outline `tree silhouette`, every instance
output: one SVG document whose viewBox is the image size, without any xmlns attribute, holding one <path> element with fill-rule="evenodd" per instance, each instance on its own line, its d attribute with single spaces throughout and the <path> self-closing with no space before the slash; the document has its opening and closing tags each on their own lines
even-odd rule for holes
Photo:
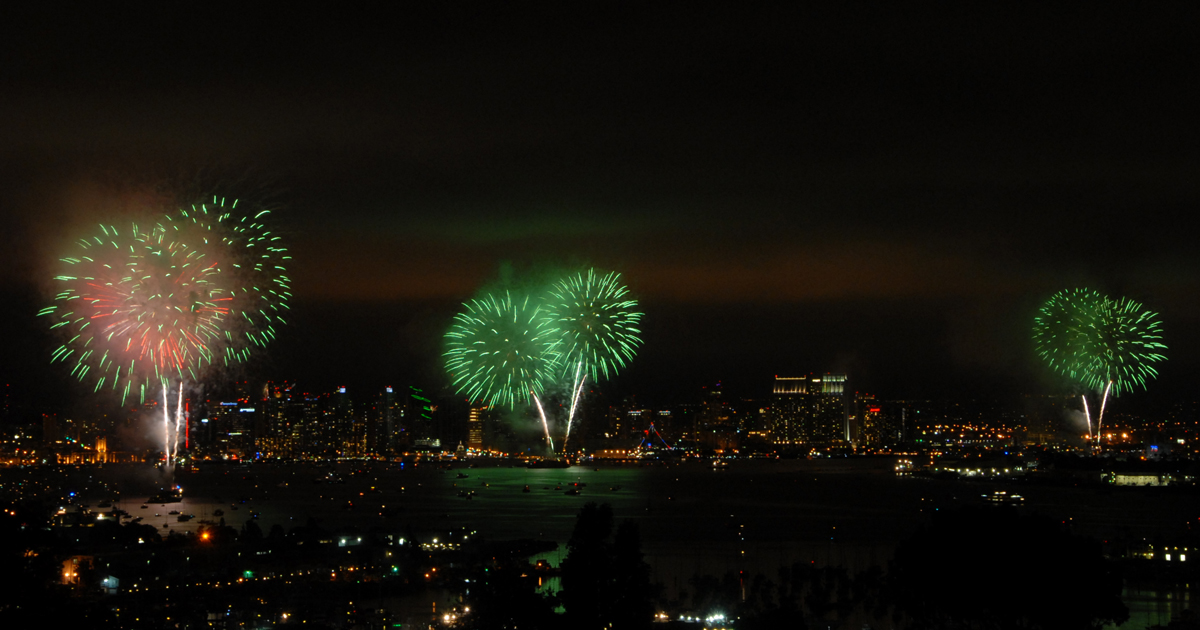
<svg viewBox="0 0 1200 630">
<path fill-rule="evenodd" d="M 650 570 L 643 558 L 638 527 L 632 522 L 623 522 L 613 541 L 613 514 L 609 504 L 588 503 L 582 508 L 567 546 L 568 552 L 562 563 L 562 590 L 560 594 L 569 627 L 586 630 L 594 628 L 648 628 L 653 620 L 653 591 L 650 584 Z"/>
<path fill-rule="evenodd" d="M 1059 523 L 1040 517 L 1024 516 L 1012 508 L 987 508 L 938 513 L 932 524 L 898 546 L 889 577 L 897 610 L 917 627 L 926 629 L 1007 628 L 1071 630 L 1098 628 L 1109 622 L 1120 623 L 1128 618 L 1128 611 L 1120 599 L 1122 581 L 1103 557 L 1097 543 L 1071 535 Z"/>
</svg>

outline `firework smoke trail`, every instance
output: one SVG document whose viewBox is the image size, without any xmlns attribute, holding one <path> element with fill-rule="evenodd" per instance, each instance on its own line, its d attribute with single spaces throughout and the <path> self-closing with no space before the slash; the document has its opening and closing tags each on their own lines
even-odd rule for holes
<svg viewBox="0 0 1200 630">
<path fill-rule="evenodd" d="M 170 433 L 170 423 L 168 399 L 168 393 L 165 384 L 162 390 L 163 398 L 163 426 L 164 466 L 169 468 L 171 464 L 171 459 L 170 446 L 171 442 Z"/>
<path fill-rule="evenodd" d="M 1096 443 L 1098 449 L 1100 446 L 1100 441 L 1102 432 L 1101 427 L 1106 404 L 1112 385 L 1112 381 L 1110 381 L 1106 387 L 1102 398 L 1100 411 L 1098 415 L 1096 430 Z"/>
<path fill-rule="evenodd" d="M 1087 422 L 1087 439 L 1090 443 L 1092 436 L 1092 423 L 1091 425 L 1089 406 L 1088 406 L 1086 394 L 1081 396 L 1085 413 L 1085 417 Z"/>
<path fill-rule="evenodd" d="M 550 451 L 554 452 L 554 444 L 550 433 L 546 416 L 543 407 L 539 398 L 536 394 L 532 394 L 532 398 L 536 405 L 545 433 L 545 437 L 549 446 Z"/>
<path fill-rule="evenodd" d="M 179 451 L 179 441 L 181 433 L 183 418 L 183 398 L 184 382 L 180 380 L 179 387 L 179 391 L 177 405 L 175 413 L 175 429 L 173 443 L 175 456 L 177 456 Z"/>
<path fill-rule="evenodd" d="M 568 419 L 566 430 L 563 441 L 564 451 L 565 452 L 578 402 L 582 392 L 586 378 L 582 373 L 582 360 L 577 367 L 576 379 L 579 383 L 578 387 L 574 389 Z"/>
<path fill-rule="evenodd" d="M 615 375 L 633 359 L 641 343 L 638 326 L 643 313 L 634 311 L 639 303 L 632 298 L 617 272 L 602 274 L 593 269 L 566 277 L 552 286 L 544 299 L 546 318 L 557 334 L 562 367 L 569 370 L 572 365 L 576 366 L 575 374 L 568 375 L 571 379 L 572 402 L 567 425 L 568 438 L 585 380 L 590 377 L 593 382 Z"/>
</svg>

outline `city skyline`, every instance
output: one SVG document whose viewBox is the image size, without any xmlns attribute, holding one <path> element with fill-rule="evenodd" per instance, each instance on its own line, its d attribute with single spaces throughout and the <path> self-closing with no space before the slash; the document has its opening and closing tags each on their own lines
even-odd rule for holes
<svg viewBox="0 0 1200 630">
<path fill-rule="evenodd" d="M 699 389 L 691 399 L 663 405 L 631 397 L 617 399 L 595 392 L 581 400 L 572 452 L 606 458 L 617 452 L 651 458 L 657 448 L 676 449 L 681 453 L 723 453 L 750 457 L 766 454 L 888 454 L 898 450 L 928 449 L 946 438 L 946 445 L 1027 446 L 1060 449 L 1080 448 L 1091 431 L 1074 396 L 1024 396 L 1017 399 L 893 400 L 850 389 L 845 374 L 814 374 L 776 377 L 770 394 L 751 398 L 725 392 L 720 383 Z M 489 407 L 407 386 L 358 391 L 343 387 L 315 391 L 292 381 L 242 382 L 223 392 L 193 390 L 182 399 L 186 412 L 178 447 L 185 461 L 332 461 L 362 459 L 385 461 L 421 453 L 458 453 L 541 457 L 564 450 L 561 443 L 552 451 L 532 410 Z M 161 402 L 153 401 L 116 410 L 99 405 L 70 412 L 43 410 L 34 424 L 9 416 L 14 437 L 1 440 L 8 450 L 36 451 L 65 463 L 154 461 L 161 458 Z M 1169 450 L 1177 438 L 1190 444 L 1200 408 L 1195 401 L 1185 401 L 1147 413 L 1131 408 L 1114 409 L 1098 439 L 1113 453 L 1159 443 Z M 568 397 L 552 394 L 543 399 L 554 440 L 566 434 Z M 948 441 L 957 433 L 967 441 Z"/>
</svg>

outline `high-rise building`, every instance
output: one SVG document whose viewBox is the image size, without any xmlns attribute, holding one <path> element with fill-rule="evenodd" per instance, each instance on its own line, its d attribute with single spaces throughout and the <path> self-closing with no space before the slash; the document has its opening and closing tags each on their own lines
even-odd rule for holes
<svg viewBox="0 0 1200 630">
<path fill-rule="evenodd" d="M 228 413 L 229 425 L 227 450 L 241 459 L 253 459 L 257 451 L 255 443 L 255 431 L 257 424 L 257 407 L 247 402 L 240 402 Z"/>
<path fill-rule="evenodd" d="M 305 393 L 303 397 L 303 412 L 302 431 L 305 455 L 310 458 L 320 459 L 336 457 L 336 428 L 332 422 L 328 422 L 328 402 L 330 395 L 326 393 L 320 394 Z"/>
<path fill-rule="evenodd" d="M 851 441 L 845 395 L 846 376 L 842 374 L 826 374 L 801 377 L 776 377 L 773 392 L 774 398 L 770 418 L 770 440 L 776 444 L 793 445 L 829 446 L 846 444 Z"/>
<path fill-rule="evenodd" d="M 361 456 L 365 446 L 365 425 L 360 418 L 356 418 L 353 412 L 353 405 L 346 387 L 340 386 L 333 395 L 331 402 L 330 417 L 334 426 L 334 439 L 338 456 L 345 457 L 354 457 Z"/>
<path fill-rule="evenodd" d="M 43 413 L 43 444 L 50 446 L 63 442 L 63 435 L 58 420 L 57 414 L 53 413 Z"/>
<path fill-rule="evenodd" d="M 865 447 L 875 448 L 898 443 L 896 433 L 887 421 L 880 403 L 873 394 L 856 393 L 854 408 L 852 434 L 856 443 Z"/>
<path fill-rule="evenodd" d="M 373 457 L 393 457 L 402 450 L 404 442 L 403 427 L 401 421 L 404 416 L 403 406 L 398 402 L 393 387 L 389 386 L 377 394 L 360 411 L 360 415 L 366 424 L 366 455 Z"/>
<path fill-rule="evenodd" d="M 294 383 L 285 381 L 280 383 L 267 382 L 265 389 L 265 397 L 261 404 L 259 416 L 265 431 L 255 436 L 259 451 L 266 457 L 292 458 L 297 455 L 297 445 L 293 437 L 293 419 L 289 411 Z"/>
<path fill-rule="evenodd" d="M 729 404 L 724 395 L 722 383 L 718 382 L 712 387 L 703 387 L 704 390 L 698 428 L 701 432 L 705 430 L 711 431 L 719 427 L 724 427 L 730 425 L 730 409 Z"/>
<path fill-rule="evenodd" d="M 486 413 L 488 407 L 481 405 L 472 405 L 469 410 L 468 421 L 468 437 L 466 447 L 478 451 L 484 448 L 484 429 Z"/>
<path fill-rule="evenodd" d="M 804 401 L 803 396 L 807 394 L 807 377 L 782 377 L 776 376 L 773 391 L 773 403 L 771 409 L 769 430 L 771 441 L 777 444 L 785 445 L 802 444 L 804 440 L 801 429 L 801 420 L 804 414 Z"/>
<path fill-rule="evenodd" d="M 702 387 L 703 395 L 698 414 L 693 417 L 693 443 L 696 448 L 708 450 L 721 450 L 737 448 L 738 442 L 738 433 L 731 406 L 725 395 L 721 382 L 717 382 L 713 387 Z M 638 428 L 645 429 L 648 425 L 649 419 Z"/>
<path fill-rule="evenodd" d="M 401 429 L 401 420 L 403 416 L 403 410 L 397 402 L 392 386 L 386 386 L 379 403 L 380 425 L 384 435 L 380 441 L 379 448 L 380 454 L 386 457 L 393 457 L 397 452 Z"/>
</svg>

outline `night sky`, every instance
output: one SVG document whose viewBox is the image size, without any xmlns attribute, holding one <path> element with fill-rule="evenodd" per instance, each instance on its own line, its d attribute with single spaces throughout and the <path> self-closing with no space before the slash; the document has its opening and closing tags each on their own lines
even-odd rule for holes
<svg viewBox="0 0 1200 630">
<path fill-rule="evenodd" d="M 607 388 L 654 402 L 688 401 L 717 379 L 744 396 L 766 393 L 773 375 L 845 370 L 855 387 L 887 398 L 1061 392 L 1033 355 L 1028 331 L 1036 306 L 1059 289 L 1082 285 L 1141 301 L 1163 318 L 1169 359 L 1141 401 L 1191 398 L 1200 362 L 1200 265 L 1193 217 L 1200 201 L 1197 11 L 1182 4 L 1024 8 L 973 5 L 948 12 L 932 5 L 904 11 L 862 6 L 826 13 L 708 7 L 638 13 L 599 3 L 574 3 L 569 13 L 462 3 L 438 13 L 350 14 L 261 10 L 120 13 L 106 7 L 63 15 L 2 10 L 0 31 L 0 323 L 7 332 L 0 377 L 27 392 L 76 392 L 47 362 L 52 340 L 32 314 L 48 301 L 52 261 L 97 222 L 144 213 L 163 188 L 194 180 L 222 182 L 222 194 L 269 200 L 294 250 L 294 321 L 253 373 L 264 378 L 294 378 L 315 390 L 342 384 L 362 389 L 410 382 L 441 386 L 439 339 L 460 302 L 496 279 L 588 264 L 622 271 L 645 307 L 645 345 L 634 366 Z"/>
</svg>

